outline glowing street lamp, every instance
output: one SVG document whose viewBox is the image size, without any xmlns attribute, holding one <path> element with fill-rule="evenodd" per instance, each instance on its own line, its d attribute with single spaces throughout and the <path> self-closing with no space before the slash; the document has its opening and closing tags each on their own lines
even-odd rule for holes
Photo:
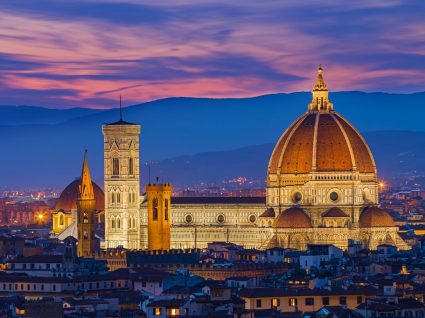
<svg viewBox="0 0 425 318">
<path fill-rule="evenodd" d="M 42 223 L 45 217 L 43 213 L 38 213 L 36 216 L 37 221 L 40 221 L 38 222 Z"/>
</svg>

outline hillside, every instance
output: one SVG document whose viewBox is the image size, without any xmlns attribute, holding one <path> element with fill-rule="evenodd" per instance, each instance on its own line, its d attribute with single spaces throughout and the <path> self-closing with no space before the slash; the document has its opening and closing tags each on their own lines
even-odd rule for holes
<svg viewBox="0 0 425 318">
<path fill-rule="evenodd" d="M 187 183 L 194 175 L 200 175 L 206 171 L 200 160 L 204 157 L 210 170 L 219 180 L 244 167 L 258 176 L 264 175 L 269 153 L 266 146 L 264 153 L 258 150 L 244 156 L 243 162 L 235 154 L 235 166 L 228 159 L 232 156 L 226 151 L 257 145 L 274 144 L 290 123 L 306 110 L 311 97 L 311 93 L 294 93 L 259 96 L 251 98 L 228 99 L 176 98 L 164 99 L 123 108 L 124 120 L 141 123 L 142 127 L 141 142 L 141 160 L 145 162 L 208 152 L 223 153 L 223 155 L 197 155 L 200 163 L 186 170 L 181 166 L 172 166 L 173 159 L 163 161 L 164 173 L 176 183 Z M 6 113 L 0 106 L 0 135 L 4 152 L 0 159 L 0 186 L 63 186 L 79 173 L 84 149 L 88 149 L 92 176 L 102 184 L 103 162 L 101 125 L 118 119 L 118 110 L 89 110 L 79 109 L 54 111 L 60 115 L 47 117 L 40 112 L 36 112 L 31 116 L 22 117 L 22 111 Z M 376 132 L 365 135 L 375 153 L 381 172 L 398 173 L 400 166 L 403 170 L 421 169 L 423 133 L 397 131 L 423 131 L 423 102 L 425 93 L 409 94 L 394 94 L 351 92 L 338 92 L 330 95 L 336 110 L 341 113 L 362 132 Z M 256 173 L 250 167 L 250 160 L 260 167 Z M 167 172 L 165 167 L 174 173 L 185 171 L 181 178 Z M 222 169 L 224 164 L 230 168 Z"/>
</svg>

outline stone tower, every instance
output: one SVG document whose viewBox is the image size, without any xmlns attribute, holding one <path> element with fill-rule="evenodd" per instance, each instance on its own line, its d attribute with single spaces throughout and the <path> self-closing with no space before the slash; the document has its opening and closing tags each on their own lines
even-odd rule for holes
<svg viewBox="0 0 425 318">
<path fill-rule="evenodd" d="M 148 250 L 170 250 L 170 233 L 171 217 L 170 212 L 172 188 L 171 184 L 148 184 L 146 187 L 146 192 L 148 204 Z"/>
<path fill-rule="evenodd" d="M 104 141 L 104 180 L 105 202 L 105 248 L 115 248 L 119 246 L 129 249 L 140 249 L 141 245 L 139 204 L 140 198 L 139 146 L 140 125 L 123 121 L 122 116 L 119 121 L 102 126 Z"/>
<path fill-rule="evenodd" d="M 77 202 L 77 216 L 78 238 L 78 256 L 83 257 L 91 255 L 96 250 L 95 229 L 95 222 L 94 217 L 95 209 L 95 203 L 94 192 L 91 178 L 87 160 L 87 153 L 85 153 L 79 189 L 79 196 Z"/>
</svg>

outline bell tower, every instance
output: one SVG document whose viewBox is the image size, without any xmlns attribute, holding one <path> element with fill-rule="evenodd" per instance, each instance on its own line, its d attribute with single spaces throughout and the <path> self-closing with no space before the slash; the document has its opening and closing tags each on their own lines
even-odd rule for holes
<svg viewBox="0 0 425 318">
<path fill-rule="evenodd" d="M 87 152 L 85 152 L 80 184 L 79 187 L 79 196 L 77 202 L 77 216 L 78 238 L 78 257 L 84 257 L 89 256 L 96 250 L 95 229 L 95 222 L 94 218 L 95 208 L 95 203 L 94 192 L 91 178 L 87 160 Z"/>
<path fill-rule="evenodd" d="M 170 250 L 170 233 L 171 217 L 170 212 L 172 188 L 171 184 L 148 184 L 146 187 L 146 193 L 148 204 L 148 250 Z"/>
<path fill-rule="evenodd" d="M 140 213 L 139 209 L 140 195 L 139 149 L 139 138 L 141 127 L 140 125 L 127 122 L 122 119 L 120 107 L 120 119 L 116 122 L 101 126 L 104 138 L 104 180 L 105 202 L 105 248 L 115 248 L 119 246 L 129 249 L 140 249 L 141 244 L 140 239 Z"/>
</svg>

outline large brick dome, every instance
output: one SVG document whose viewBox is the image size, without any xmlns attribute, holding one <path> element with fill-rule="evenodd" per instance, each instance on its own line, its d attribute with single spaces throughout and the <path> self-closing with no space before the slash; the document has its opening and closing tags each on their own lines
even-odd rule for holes
<svg viewBox="0 0 425 318">
<path fill-rule="evenodd" d="M 62 192 L 56 204 L 55 209 L 57 211 L 61 210 L 66 211 L 77 210 L 77 201 L 79 194 L 79 188 L 80 180 L 76 179 L 67 186 Z M 96 210 L 100 211 L 104 211 L 104 193 L 102 189 L 94 182 L 92 182 L 96 204 Z"/>
<path fill-rule="evenodd" d="M 357 171 L 363 173 L 375 173 L 375 168 L 374 159 L 365 141 L 353 126 L 348 123 L 342 116 L 333 111 L 326 112 L 314 111 L 306 113 L 296 120 L 282 136 L 275 147 L 270 160 L 268 174 L 299 174 L 315 172 L 326 172 Z"/>
<path fill-rule="evenodd" d="M 313 89 L 313 97 L 307 112 L 297 119 L 283 134 L 277 143 L 273 151 L 269 162 L 268 175 L 295 174 L 342 172 L 377 173 L 373 157 L 368 146 L 358 131 L 345 119 L 333 109 L 333 105 L 329 100 L 327 86 L 322 77 L 322 67 L 318 71 L 318 77 Z"/>
</svg>

